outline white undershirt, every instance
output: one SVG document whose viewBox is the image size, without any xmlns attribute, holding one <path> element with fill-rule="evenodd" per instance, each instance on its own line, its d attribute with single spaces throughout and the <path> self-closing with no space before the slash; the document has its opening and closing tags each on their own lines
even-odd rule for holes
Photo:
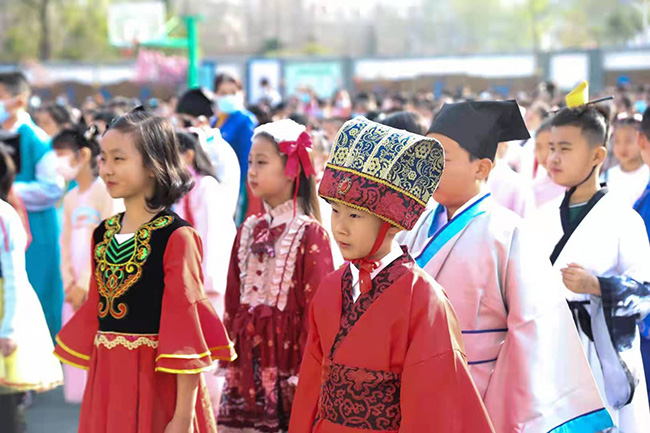
<svg viewBox="0 0 650 433">
<path fill-rule="evenodd" d="M 128 233 L 126 234 L 115 234 L 114 236 L 118 243 L 119 244 L 121 244 L 125 242 L 134 237 L 134 233 Z"/>
<path fill-rule="evenodd" d="M 403 255 L 404 253 L 399 245 L 396 241 L 393 241 L 390 252 L 379 261 L 379 266 L 371 274 L 371 279 L 374 279 L 384 268 Z M 359 280 L 359 271 L 357 267 L 351 264 L 350 265 L 350 269 L 352 276 L 352 292 L 353 300 L 356 302 L 360 295 Z"/>
</svg>

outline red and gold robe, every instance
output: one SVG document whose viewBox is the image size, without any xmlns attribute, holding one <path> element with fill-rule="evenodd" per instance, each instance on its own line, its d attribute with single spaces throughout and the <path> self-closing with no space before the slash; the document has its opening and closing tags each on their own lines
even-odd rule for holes
<svg viewBox="0 0 650 433">
<path fill-rule="evenodd" d="M 354 301 L 352 293 L 352 273 L 348 264 L 324 279 L 314 297 L 310 312 L 310 331 L 300 371 L 299 382 L 291 418 L 289 433 L 386 432 L 426 433 L 431 432 L 494 432 L 491 423 L 467 367 L 459 326 L 454 312 L 442 288 L 416 266 L 412 258 L 405 253 L 378 273 L 372 281 L 372 289 Z"/>
</svg>

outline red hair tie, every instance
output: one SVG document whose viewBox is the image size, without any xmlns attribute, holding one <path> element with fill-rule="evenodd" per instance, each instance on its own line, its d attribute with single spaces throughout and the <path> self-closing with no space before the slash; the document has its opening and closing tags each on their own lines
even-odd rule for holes
<svg viewBox="0 0 650 433">
<path fill-rule="evenodd" d="M 296 183 L 293 200 L 294 204 L 294 217 L 296 212 L 297 197 L 300 181 L 300 174 L 301 166 L 307 178 L 316 174 L 309 155 L 308 150 L 312 148 L 312 143 L 310 135 L 306 132 L 302 132 L 296 141 L 283 141 L 278 144 L 279 151 L 287 155 L 287 160 L 285 170 L 285 175 L 296 180 Z"/>
</svg>

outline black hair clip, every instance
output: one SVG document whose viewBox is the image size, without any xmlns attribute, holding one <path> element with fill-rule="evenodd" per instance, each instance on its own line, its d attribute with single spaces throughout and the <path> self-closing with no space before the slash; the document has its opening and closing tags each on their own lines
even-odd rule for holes
<svg viewBox="0 0 650 433">
<path fill-rule="evenodd" d="M 144 105 L 141 104 L 132 109 L 129 113 L 144 112 L 148 111 L 147 110 Z"/>
</svg>

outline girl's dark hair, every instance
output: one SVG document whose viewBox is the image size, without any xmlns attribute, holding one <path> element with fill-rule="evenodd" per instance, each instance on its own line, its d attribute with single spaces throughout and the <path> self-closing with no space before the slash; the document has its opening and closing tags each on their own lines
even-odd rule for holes
<svg viewBox="0 0 650 433">
<path fill-rule="evenodd" d="M 76 154 L 84 148 L 88 148 L 91 152 L 90 165 L 96 177 L 98 174 L 98 167 L 97 158 L 100 152 L 99 140 L 100 134 L 95 124 L 87 128 L 83 122 L 72 127 L 64 129 L 55 135 L 52 139 L 52 148 L 56 150 L 62 150 L 67 149 L 72 151 Z"/>
<path fill-rule="evenodd" d="M 142 156 L 144 167 L 152 171 L 155 178 L 155 186 L 153 195 L 147 198 L 146 203 L 151 210 L 170 207 L 192 189 L 194 182 L 191 175 L 181 160 L 179 148 L 171 120 L 136 109 L 116 119 L 107 130 L 115 130 L 131 136 L 135 146 Z"/>
<path fill-rule="evenodd" d="M 73 123 L 72 114 L 69 108 L 63 105 L 52 103 L 53 104 L 48 104 L 42 107 L 40 110 L 48 113 L 55 123 L 61 128 L 68 126 Z"/>
<path fill-rule="evenodd" d="M 219 88 L 222 84 L 227 82 L 235 84 L 239 90 L 242 90 L 243 88 L 241 81 L 233 75 L 226 73 L 221 73 L 215 78 L 214 87 L 214 91 L 217 92 Z"/>
<path fill-rule="evenodd" d="M 314 175 L 307 178 L 303 169 L 301 167 L 300 174 L 300 179 L 297 197 L 299 206 L 301 206 L 305 214 L 311 216 L 321 223 L 320 207 L 318 199 L 316 183 Z M 284 163 L 286 164 L 287 156 L 279 151 L 278 142 L 269 134 L 265 132 L 260 132 L 255 135 L 258 137 L 263 138 L 275 144 L 276 148 L 282 157 Z"/>
<path fill-rule="evenodd" d="M 118 117 L 116 113 L 113 111 L 106 110 L 108 111 L 101 111 L 94 113 L 92 117 L 93 121 L 101 121 L 107 124 L 107 125 L 111 123 L 116 117 Z"/>
<path fill-rule="evenodd" d="M 4 144 L 0 143 L 0 199 L 6 201 L 8 200 L 8 196 L 15 178 L 16 172 L 14 164 Z"/>
<path fill-rule="evenodd" d="M 406 111 L 400 111 L 389 115 L 382 120 L 380 120 L 380 123 L 398 129 L 421 135 L 426 135 L 428 128 L 426 121 L 423 116 L 418 113 Z"/>
<path fill-rule="evenodd" d="M 620 113 L 616 118 L 614 122 L 615 128 L 628 126 L 639 130 L 642 122 L 643 116 L 639 114 L 629 115 L 626 113 Z"/>
<path fill-rule="evenodd" d="M 246 107 L 256 118 L 258 122 L 258 126 L 273 122 L 273 117 L 270 109 L 266 106 L 259 104 L 255 104 L 257 105 L 253 105 Z"/>
<path fill-rule="evenodd" d="M 195 133 L 181 131 L 177 131 L 176 136 L 179 146 L 179 151 L 183 154 L 190 150 L 194 151 L 194 161 L 193 168 L 196 172 L 198 174 L 205 176 L 210 176 L 218 180 L 217 178 L 215 169 L 210 159 L 200 143 L 199 138 Z"/>
</svg>

